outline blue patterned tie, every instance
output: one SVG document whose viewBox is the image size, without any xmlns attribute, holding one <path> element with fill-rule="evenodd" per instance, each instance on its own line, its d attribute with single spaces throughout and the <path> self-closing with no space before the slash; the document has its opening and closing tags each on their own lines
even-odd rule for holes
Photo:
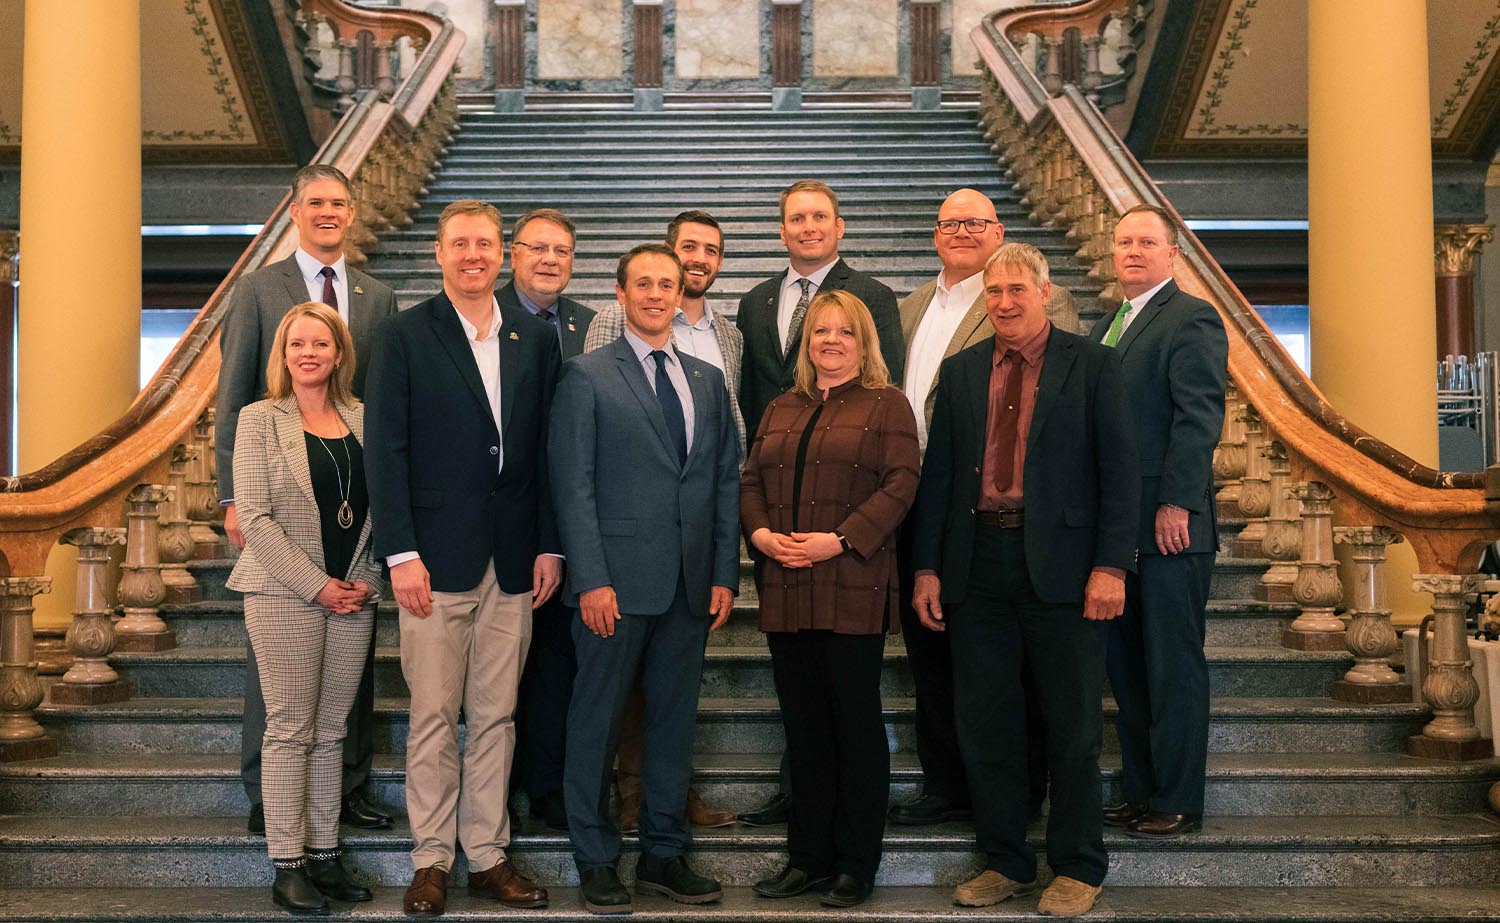
<svg viewBox="0 0 1500 923">
<path fill-rule="evenodd" d="M 655 385 L 656 395 L 661 405 L 669 435 L 678 452 L 679 462 L 685 464 L 687 456 L 687 443 L 684 412 L 679 396 L 666 371 L 667 354 L 662 350 L 654 350 L 650 353 L 656 364 Z"/>
</svg>

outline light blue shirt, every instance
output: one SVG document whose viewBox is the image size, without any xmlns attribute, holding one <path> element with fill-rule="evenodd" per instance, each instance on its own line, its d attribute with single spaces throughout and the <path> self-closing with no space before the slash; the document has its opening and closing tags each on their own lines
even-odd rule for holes
<svg viewBox="0 0 1500 923">
<path fill-rule="evenodd" d="M 309 301 L 322 303 L 324 284 L 324 279 L 321 273 L 326 265 L 300 247 L 293 253 L 309 293 Z M 345 257 L 341 255 L 331 266 L 334 272 L 333 285 L 337 302 L 337 311 L 347 326 L 349 322 L 349 295 L 347 269 Z"/>
<path fill-rule="evenodd" d="M 683 409 L 687 450 L 691 452 L 694 439 L 694 405 L 686 374 L 670 340 L 662 350 L 666 355 L 665 367 L 668 378 L 677 393 Z M 627 327 L 624 332 L 624 337 L 640 361 L 648 383 L 655 392 L 657 364 L 651 354 L 655 348 L 643 340 Z"/>
<path fill-rule="evenodd" d="M 721 371 L 726 371 L 724 357 L 714 327 L 716 319 L 709 305 L 705 302 L 702 316 L 697 323 L 689 323 L 683 310 L 679 308 L 673 319 L 673 340 L 677 348 L 694 357 L 713 365 Z"/>
</svg>

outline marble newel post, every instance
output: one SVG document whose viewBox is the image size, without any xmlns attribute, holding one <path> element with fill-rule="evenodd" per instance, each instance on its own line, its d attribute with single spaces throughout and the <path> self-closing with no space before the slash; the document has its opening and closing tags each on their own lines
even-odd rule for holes
<svg viewBox="0 0 1500 923">
<path fill-rule="evenodd" d="M 1440 362 L 1446 355 L 1473 356 L 1477 350 L 1475 331 L 1475 258 L 1484 245 L 1494 239 L 1494 224 L 1439 224 L 1435 229 L 1437 357 Z"/>
<path fill-rule="evenodd" d="M 1290 489 L 1289 494 L 1300 503 L 1300 524 L 1299 561 L 1292 589 L 1294 599 L 1300 608 L 1300 614 L 1283 633 L 1283 646 L 1293 649 L 1326 651 L 1341 650 L 1345 647 L 1344 625 L 1334 612 L 1343 595 L 1334 554 L 1331 523 L 1333 491 L 1320 482 L 1304 482 Z"/>
<path fill-rule="evenodd" d="M 1354 598 L 1346 634 L 1346 648 L 1355 658 L 1355 664 L 1342 679 L 1331 684 L 1329 694 L 1336 700 L 1366 704 L 1406 703 L 1412 701 L 1411 685 L 1392 669 L 1389 659 L 1398 647 L 1398 636 L 1391 622 L 1384 568 L 1386 546 L 1404 541 L 1400 534 L 1384 526 L 1359 526 L 1334 528 L 1334 542 L 1353 546 Z"/>
<path fill-rule="evenodd" d="M 1466 616 L 1469 605 L 1486 578 L 1477 574 L 1418 574 L 1413 576 L 1413 590 L 1433 594 L 1432 633 L 1427 649 L 1422 693 L 1434 716 L 1421 733 L 1408 738 L 1407 752 L 1415 756 L 1459 760 L 1487 758 L 1494 754 L 1492 741 L 1482 739 L 1474 722 L 1473 709 L 1479 697 L 1466 631 Z"/>
<path fill-rule="evenodd" d="M 176 648 L 175 633 L 159 618 L 158 609 L 166 598 L 166 587 L 161 578 L 161 567 L 158 548 L 159 529 L 158 522 L 160 504 L 166 500 L 166 490 L 162 485 L 142 485 L 133 488 L 127 496 L 127 533 L 126 554 L 118 590 L 124 615 L 116 625 L 117 649 L 124 651 L 162 651 Z"/>
<path fill-rule="evenodd" d="M 51 577 L 11 577 L 0 579 L 0 762 L 35 759 L 53 756 L 59 751 L 56 738 L 48 737 L 32 713 L 43 700 L 43 691 L 38 676 L 33 644 L 33 625 L 34 597 L 50 591 Z"/>
<path fill-rule="evenodd" d="M 58 704 L 88 705 L 122 701 L 129 698 L 129 687 L 108 664 L 107 657 L 115 647 L 116 635 L 113 623 L 113 607 L 107 597 L 107 575 L 111 546 L 126 544 L 126 528 L 78 528 L 65 534 L 60 542 L 78 547 L 75 607 L 66 638 L 73 660 L 72 666 L 50 690 L 51 701 Z"/>
</svg>

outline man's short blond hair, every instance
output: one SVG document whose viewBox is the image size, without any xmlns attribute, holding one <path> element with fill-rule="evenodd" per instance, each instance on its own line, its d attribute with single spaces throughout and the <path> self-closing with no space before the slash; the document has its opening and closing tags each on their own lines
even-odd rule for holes
<svg viewBox="0 0 1500 923">
<path fill-rule="evenodd" d="M 839 210 L 839 201 L 835 192 L 825 183 L 815 180 L 800 180 L 792 184 L 782 191 L 780 195 L 780 220 L 785 223 L 785 210 L 787 201 L 792 194 L 799 192 L 815 192 L 826 196 L 830 201 L 835 219 L 841 217 Z"/>
<path fill-rule="evenodd" d="M 495 226 L 498 236 L 503 244 L 503 223 L 501 212 L 493 205 L 484 201 L 473 199 L 462 199 L 453 202 L 444 208 L 438 219 L 437 240 L 441 243 L 447 222 L 452 218 L 459 215 L 474 215 L 486 217 L 492 221 Z"/>
<path fill-rule="evenodd" d="M 992 267 L 1013 268 L 1024 268 L 1032 273 L 1035 286 L 1040 289 L 1050 281 L 1049 266 L 1043 253 L 1031 244 L 1015 242 L 1002 245 L 986 262 L 984 269 L 986 280 Z"/>
</svg>

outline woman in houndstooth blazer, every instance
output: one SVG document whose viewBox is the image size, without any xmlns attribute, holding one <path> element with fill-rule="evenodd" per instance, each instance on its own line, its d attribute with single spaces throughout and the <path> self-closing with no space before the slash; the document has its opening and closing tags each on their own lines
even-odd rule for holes
<svg viewBox="0 0 1500 923">
<path fill-rule="evenodd" d="M 263 746 L 263 790 L 268 850 L 275 869 L 273 902 L 295 913 L 327 913 L 327 898 L 351 901 L 371 900 L 371 892 L 351 879 L 341 864 L 338 835 L 342 741 L 370 641 L 380 570 L 369 552 L 370 525 L 363 469 L 363 406 L 350 395 L 354 358 L 351 335 L 335 310 L 318 302 L 294 306 L 278 325 L 267 373 L 268 399 L 244 407 L 238 421 L 233 461 L 237 508 L 246 545 L 227 583 L 245 594 L 246 625 L 258 664 L 268 714 Z"/>
</svg>

